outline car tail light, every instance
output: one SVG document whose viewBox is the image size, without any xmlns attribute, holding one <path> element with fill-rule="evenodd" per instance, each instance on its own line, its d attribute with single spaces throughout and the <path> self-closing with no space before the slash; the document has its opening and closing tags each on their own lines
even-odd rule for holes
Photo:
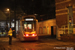
<svg viewBox="0 0 75 50">
<path fill-rule="evenodd" d="M 37 34 L 32 34 L 32 36 L 37 36 Z"/>
</svg>

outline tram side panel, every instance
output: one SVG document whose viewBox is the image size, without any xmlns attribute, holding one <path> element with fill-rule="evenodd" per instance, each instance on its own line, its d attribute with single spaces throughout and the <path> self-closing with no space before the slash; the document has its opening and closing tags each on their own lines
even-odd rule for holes
<svg viewBox="0 0 75 50">
<path fill-rule="evenodd" d="M 38 20 L 36 20 L 36 32 L 38 35 Z"/>
<path fill-rule="evenodd" d="M 20 41 L 24 41 L 23 34 L 23 30 L 22 21 L 20 21 L 19 32 L 19 37 Z"/>
<path fill-rule="evenodd" d="M 38 20 L 36 20 L 36 27 L 37 39 L 38 41 Z"/>
</svg>

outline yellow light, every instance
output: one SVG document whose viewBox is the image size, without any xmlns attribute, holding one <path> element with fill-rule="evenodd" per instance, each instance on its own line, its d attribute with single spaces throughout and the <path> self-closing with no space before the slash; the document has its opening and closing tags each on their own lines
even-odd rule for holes
<svg viewBox="0 0 75 50">
<path fill-rule="evenodd" d="M 34 33 L 35 35 L 36 31 L 34 31 L 30 33 L 33 34 Z"/>
<path fill-rule="evenodd" d="M 9 9 L 6 10 L 9 11 Z"/>
</svg>

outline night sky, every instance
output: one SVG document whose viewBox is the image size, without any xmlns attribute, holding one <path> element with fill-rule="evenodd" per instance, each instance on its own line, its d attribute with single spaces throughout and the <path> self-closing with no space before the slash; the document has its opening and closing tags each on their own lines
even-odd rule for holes
<svg viewBox="0 0 75 50">
<path fill-rule="evenodd" d="M 0 9 L 3 10 L 6 8 L 11 8 L 11 10 L 15 10 L 14 9 L 15 6 L 17 10 L 18 6 L 21 10 L 22 9 L 23 12 L 27 14 L 33 14 L 44 15 L 44 17 L 40 17 L 44 19 L 45 16 L 47 16 L 47 18 L 52 19 L 50 18 L 55 18 L 55 14 L 54 16 L 55 12 L 55 1 L 53 0 L 0 0 Z M 49 17 L 49 16 L 53 16 L 54 17 Z M 46 19 L 46 18 L 45 17 L 45 19 Z"/>
</svg>

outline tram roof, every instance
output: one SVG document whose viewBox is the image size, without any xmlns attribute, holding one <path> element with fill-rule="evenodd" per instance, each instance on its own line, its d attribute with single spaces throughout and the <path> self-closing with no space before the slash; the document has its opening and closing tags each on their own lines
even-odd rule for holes
<svg viewBox="0 0 75 50">
<path fill-rule="evenodd" d="M 35 19 L 37 18 L 33 15 L 27 15 L 23 17 L 26 18 L 35 18 Z"/>
</svg>

